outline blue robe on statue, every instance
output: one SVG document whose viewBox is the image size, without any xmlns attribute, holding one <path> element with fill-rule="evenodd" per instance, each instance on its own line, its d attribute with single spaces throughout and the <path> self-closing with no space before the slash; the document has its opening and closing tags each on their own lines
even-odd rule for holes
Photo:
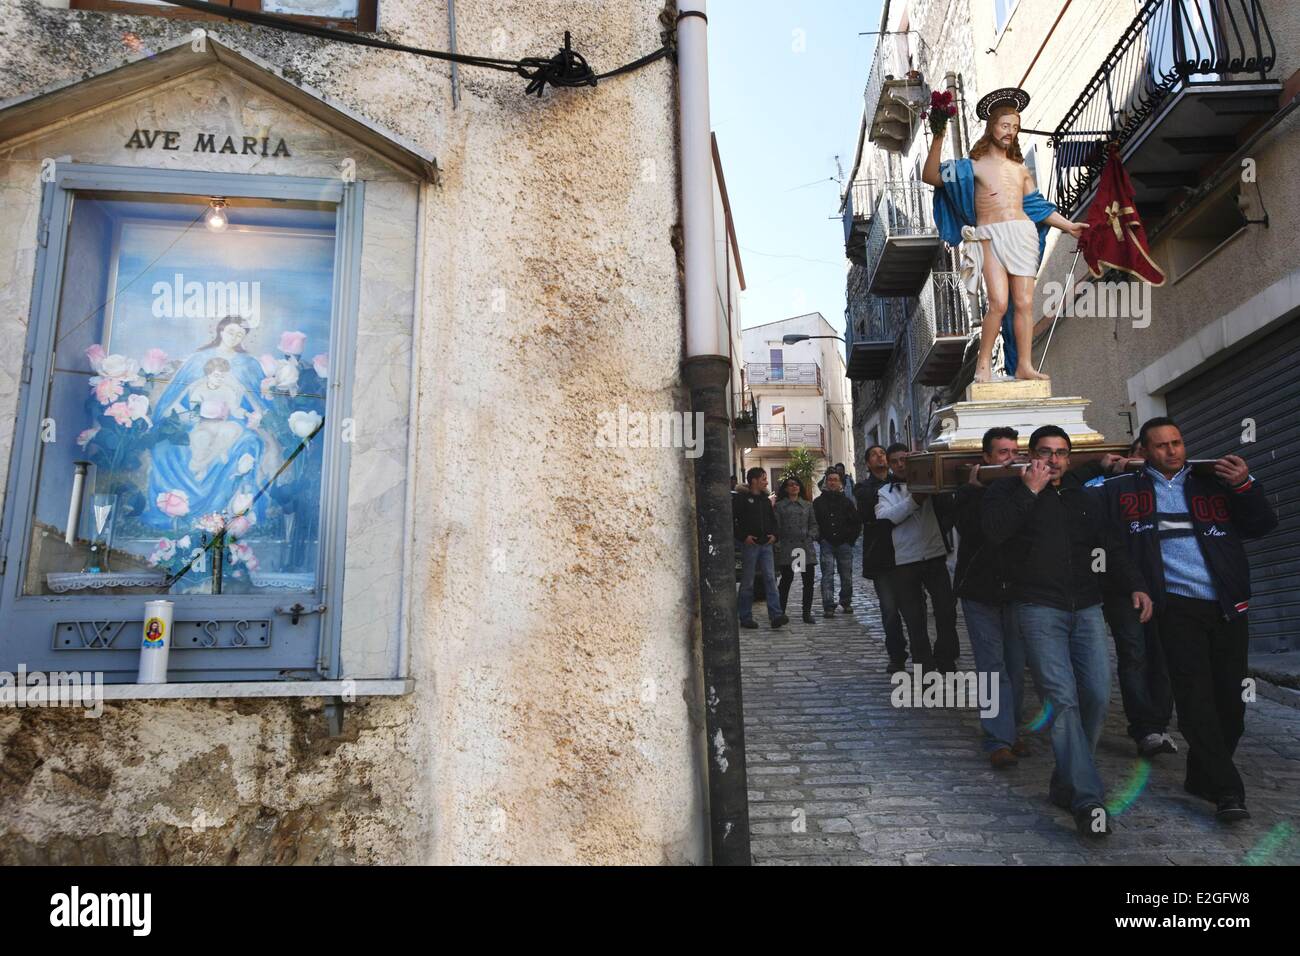
<svg viewBox="0 0 1300 956">
<path fill-rule="evenodd" d="M 237 439 L 197 475 L 191 467 L 192 447 L 163 441 L 153 447 L 146 506 L 141 518 L 144 523 L 158 529 L 172 528 L 175 523 L 182 529 L 189 529 L 199 517 L 212 512 L 225 513 L 235 492 L 256 493 L 257 478 L 265 451 L 263 440 L 257 432 L 241 422 L 242 430 Z M 205 376 L 203 365 L 217 353 L 205 349 L 195 353 L 182 365 L 156 404 L 156 415 L 170 415 L 177 402 L 183 402 L 188 389 Z M 249 394 L 258 395 L 263 374 L 260 362 L 241 351 L 230 358 L 230 373 Z M 189 512 L 177 522 L 158 508 L 157 495 L 169 491 L 182 491 L 189 500 Z M 256 520 L 265 517 L 264 497 L 254 505 L 253 514 Z M 254 465 L 241 471 L 240 462 L 246 454 Z M 255 411 L 246 397 L 241 403 L 244 413 Z"/>
<path fill-rule="evenodd" d="M 941 238 L 954 249 L 961 243 L 963 226 L 976 226 L 975 199 L 975 179 L 972 160 L 963 158 L 956 161 L 944 161 L 941 165 L 941 187 L 935 189 L 933 196 L 933 213 Z M 1044 221 L 1058 210 L 1037 189 L 1023 197 L 1023 208 L 1026 215 L 1037 224 L 1039 239 L 1039 260 L 1041 264 L 1049 227 Z M 1018 355 L 1014 333 L 1014 303 L 1010 303 L 1002 320 L 1001 330 L 1004 346 L 1004 366 L 1008 374 L 1013 374 L 1018 364 Z"/>
</svg>

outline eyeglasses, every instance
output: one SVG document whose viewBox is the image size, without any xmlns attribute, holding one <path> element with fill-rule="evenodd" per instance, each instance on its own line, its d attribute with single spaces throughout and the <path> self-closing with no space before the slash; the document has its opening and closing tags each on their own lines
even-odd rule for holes
<svg viewBox="0 0 1300 956">
<path fill-rule="evenodd" d="M 1034 457 L 1045 461 L 1054 458 L 1061 460 L 1069 459 L 1070 449 L 1057 449 L 1043 448 L 1035 450 Z"/>
</svg>

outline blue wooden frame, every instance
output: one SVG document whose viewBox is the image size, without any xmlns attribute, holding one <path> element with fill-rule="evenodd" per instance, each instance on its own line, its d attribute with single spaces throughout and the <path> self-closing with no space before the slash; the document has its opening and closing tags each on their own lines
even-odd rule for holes
<svg viewBox="0 0 1300 956">
<path fill-rule="evenodd" d="M 36 494 L 41 423 L 53 368 L 54 342 L 73 192 L 80 190 L 142 192 L 315 201 L 337 206 L 328 388 L 324 428 L 316 440 L 324 441 L 321 530 L 317 572 L 318 592 L 274 592 L 235 596 L 175 595 L 177 621 L 272 618 L 272 647 L 211 650 L 172 650 L 170 680 L 247 680 L 340 678 L 340 645 L 350 445 L 342 441 L 343 422 L 351 415 L 357 334 L 363 219 L 364 183 L 334 179 L 167 170 L 57 162 L 52 179 L 44 184 L 28 335 L 3 517 L 0 521 L 0 557 L 5 560 L 0 578 L 0 670 L 72 670 L 104 671 L 105 683 L 134 682 L 139 640 L 131 624 L 110 649 L 53 650 L 55 623 L 70 620 L 141 620 L 146 595 L 22 595 Z M 318 627 L 315 658 L 292 668 L 266 664 L 261 652 L 276 650 L 275 635 L 308 622 Z M 306 615 L 294 626 L 288 616 L 275 614 L 272 607 L 295 602 L 326 605 L 320 616 Z M 47 645 L 16 633 L 32 626 L 50 639 Z M 307 632 L 297 632 L 299 646 Z"/>
</svg>

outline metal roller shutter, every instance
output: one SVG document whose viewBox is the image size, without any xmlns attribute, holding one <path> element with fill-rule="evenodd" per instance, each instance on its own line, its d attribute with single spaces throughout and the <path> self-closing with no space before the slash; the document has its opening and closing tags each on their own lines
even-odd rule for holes
<svg viewBox="0 0 1300 956">
<path fill-rule="evenodd" d="M 1252 652 L 1300 648 L 1300 409 L 1300 320 L 1294 320 L 1167 395 L 1168 413 L 1180 426 L 1189 457 L 1207 458 L 1235 452 L 1245 458 L 1254 476 L 1261 481 L 1280 518 L 1279 527 L 1267 537 L 1246 543 L 1251 564 L 1253 593 L 1249 615 Z M 1255 419 L 1256 442 L 1242 444 L 1243 419 Z"/>
</svg>

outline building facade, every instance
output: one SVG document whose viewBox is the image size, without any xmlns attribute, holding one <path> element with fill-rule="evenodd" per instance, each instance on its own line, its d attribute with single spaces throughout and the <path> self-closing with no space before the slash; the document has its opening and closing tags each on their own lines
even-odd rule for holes
<svg viewBox="0 0 1300 956">
<path fill-rule="evenodd" d="M 767 469 L 772 486 L 776 484 L 795 450 L 802 449 L 815 455 L 819 467 L 817 478 L 826 467 L 842 462 L 852 472 L 853 451 L 851 406 L 843 356 L 837 343 L 839 334 L 820 313 L 810 313 L 742 330 L 746 385 L 757 413 L 757 444 L 745 452 L 745 469 L 756 466 Z M 786 335 L 825 336 L 787 344 L 784 339 Z"/>
<path fill-rule="evenodd" d="M 64 709 L 0 709 L 0 862 L 706 862 L 708 855 L 702 704 L 694 594 L 690 462 L 679 447 L 598 447 L 598 412 L 684 410 L 673 67 L 665 60 L 589 88 L 525 96 L 521 77 L 141 6 L 8 0 L 0 43 L 0 178 L 0 491 L 0 671 L 102 672 L 106 700 L 100 720 Z M 591 6 L 575 21 L 554 6 L 459 0 L 451 42 L 447 4 L 399 0 L 379 7 L 376 33 L 413 46 L 525 57 L 561 46 L 566 29 L 594 64 L 625 64 L 660 46 L 660 3 Z M 139 684 L 135 668 L 147 600 L 172 602 L 174 645 L 167 684 Z M 571 142 L 589 145 L 575 165 Z"/>
</svg>

